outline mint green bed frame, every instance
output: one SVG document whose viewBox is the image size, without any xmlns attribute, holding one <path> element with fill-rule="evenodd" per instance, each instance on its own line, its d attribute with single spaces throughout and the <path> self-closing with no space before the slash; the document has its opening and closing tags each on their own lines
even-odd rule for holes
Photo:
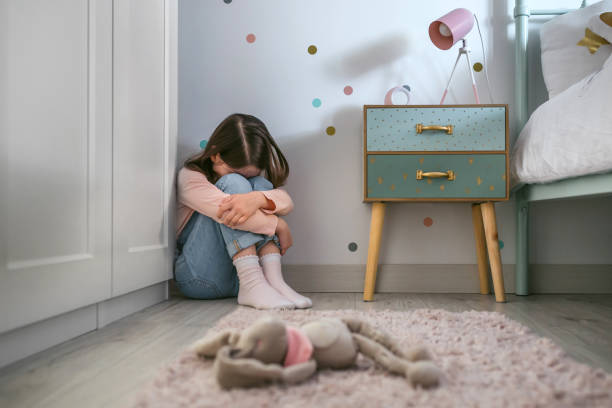
<svg viewBox="0 0 612 408">
<path fill-rule="evenodd" d="M 516 217 L 517 223 L 516 246 L 516 295 L 528 295 L 528 278 L 529 260 L 528 251 L 529 243 L 528 238 L 529 206 L 530 202 L 538 201 L 612 195 L 612 173 L 590 175 L 544 184 L 532 184 L 524 185 L 513 191 L 516 201 Z M 516 122 L 514 128 L 516 137 L 525 124 L 528 118 L 527 50 L 528 32 L 528 23 L 530 15 L 549 16 L 564 14 L 572 10 L 564 9 L 536 10 L 530 9 L 526 0 L 516 0 L 514 9 L 515 31 L 515 96 Z M 583 1 L 581 7 L 585 7 L 585 1 Z"/>
</svg>

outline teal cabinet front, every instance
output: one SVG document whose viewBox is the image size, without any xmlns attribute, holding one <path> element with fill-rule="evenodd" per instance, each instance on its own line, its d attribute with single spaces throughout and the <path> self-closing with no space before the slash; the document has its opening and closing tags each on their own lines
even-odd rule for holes
<svg viewBox="0 0 612 408">
<path fill-rule="evenodd" d="M 506 168 L 507 169 L 505 152 L 497 154 L 368 154 L 366 158 L 366 182 L 365 201 L 376 201 L 406 199 L 456 201 L 476 201 L 480 199 L 501 200 L 507 198 Z M 420 171 L 420 179 L 416 174 Z"/>
<path fill-rule="evenodd" d="M 450 105 L 437 105 L 415 106 L 408 105 L 394 106 L 366 106 L 364 127 L 367 135 L 366 150 L 370 152 L 375 151 L 505 151 L 506 147 L 507 121 L 507 107 L 503 105 L 470 106 Z"/>
</svg>

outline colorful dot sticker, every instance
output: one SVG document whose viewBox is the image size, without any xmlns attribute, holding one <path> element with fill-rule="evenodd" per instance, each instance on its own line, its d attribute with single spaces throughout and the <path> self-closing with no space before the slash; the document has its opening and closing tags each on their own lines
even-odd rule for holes
<svg viewBox="0 0 612 408">
<path fill-rule="evenodd" d="M 483 67 L 482 63 L 478 62 L 476 62 L 473 66 L 474 71 L 478 72 L 482 71 Z"/>
<path fill-rule="evenodd" d="M 331 135 L 330 136 L 334 135 L 336 131 L 335 127 L 331 126 L 330 126 L 326 128 L 326 131 L 327 135 Z"/>
<path fill-rule="evenodd" d="M 207 143 L 207 140 L 206 139 L 202 139 L 204 140 L 200 141 L 199 145 L 201 149 L 204 149 Z"/>
<path fill-rule="evenodd" d="M 317 50 L 317 47 L 314 45 L 310 45 L 307 50 L 308 50 L 308 53 L 312 55 L 316 54 Z"/>
<path fill-rule="evenodd" d="M 427 227 L 431 227 L 433 225 L 433 221 L 432 218 L 428 217 L 426 217 L 425 219 L 424 217 L 423 224 Z"/>
<path fill-rule="evenodd" d="M 353 242 L 352 242 L 348 244 L 348 247 L 349 251 L 353 252 L 357 251 L 358 247 L 357 243 Z"/>
<path fill-rule="evenodd" d="M 312 102 L 313 107 L 317 108 L 321 106 L 322 103 L 320 99 L 318 98 L 314 98 Z"/>
<path fill-rule="evenodd" d="M 499 248 L 502 249 L 504 248 L 504 242 L 501 240 L 499 240 Z"/>
<path fill-rule="evenodd" d="M 351 95 L 353 93 L 353 89 L 352 87 L 347 85 L 348 86 L 345 86 L 343 91 L 345 95 Z"/>
<path fill-rule="evenodd" d="M 246 41 L 249 43 L 254 43 L 256 38 L 254 34 L 251 33 L 246 36 Z"/>
</svg>

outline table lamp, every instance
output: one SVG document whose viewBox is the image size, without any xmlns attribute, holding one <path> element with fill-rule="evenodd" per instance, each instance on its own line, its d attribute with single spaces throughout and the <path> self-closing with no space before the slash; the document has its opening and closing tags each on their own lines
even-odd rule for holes
<svg viewBox="0 0 612 408">
<path fill-rule="evenodd" d="M 467 61 L 469 70 L 474 94 L 477 104 L 480 104 L 474 76 L 472 70 L 469 56 L 470 50 L 467 46 L 465 36 L 470 32 L 474 25 L 475 15 L 470 11 L 464 8 L 458 8 L 453 10 L 434 21 L 429 26 L 429 36 L 434 45 L 443 50 L 448 50 L 456 43 L 461 40 L 463 45 L 459 48 L 458 55 L 441 99 L 440 104 L 443 104 L 448 91 L 451 80 L 461 56 L 465 54 Z"/>
</svg>

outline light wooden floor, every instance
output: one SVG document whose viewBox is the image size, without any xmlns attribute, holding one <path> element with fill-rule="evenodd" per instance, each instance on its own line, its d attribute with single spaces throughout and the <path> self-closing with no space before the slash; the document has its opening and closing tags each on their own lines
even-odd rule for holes
<svg viewBox="0 0 612 408">
<path fill-rule="evenodd" d="M 109 325 L 98 331 L 89 333 L 40 353 L 0 370 L 0 407 L 89 407 L 124 406 L 129 403 L 138 387 L 150 379 L 160 365 L 176 356 L 181 350 L 200 337 L 220 318 L 237 307 L 235 299 L 208 301 L 189 300 L 175 295 L 171 299 Z M 472 294 L 376 294 L 374 302 L 363 303 L 359 293 L 310 293 L 316 309 L 353 309 L 364 310 L 381 309 L 404 310 L 419 308 L 441 308 L 452 311 L 477 310 L 497 311 L 523 323 L 541 335 L 551 338 L 577 360 L 612 371 L 612 295 L 534 295 L 526 297 L 508 296 L 508 303 L 496 304 L 492 296 Z"/>
</svg>

